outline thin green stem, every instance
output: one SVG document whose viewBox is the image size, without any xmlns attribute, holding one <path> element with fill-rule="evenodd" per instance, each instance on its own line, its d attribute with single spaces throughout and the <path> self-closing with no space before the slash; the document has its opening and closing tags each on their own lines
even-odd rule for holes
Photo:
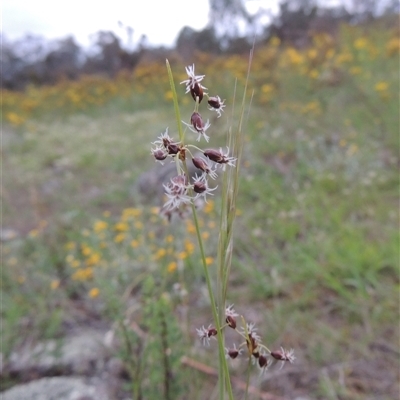
<svg viewBox="0 0 400 400">
<path fill-rule="evenodd" d="M 217 338 L 219 350 L 219 396 L 220 400 L 225 400 L 225 392 L 227 392 L 230 400 L 233 400 L 233 395 L 229 372 L 227 361 L 225 357 L 224 340 L 223 333 L 221 327 L 221 322 L 223 321 L 225 308 L 224 304 L 220 303 L 218 309 L 215 299 L 211 279 L 206 260 L 206 256 L 200 230 L 200 227 L 195 206 L 192 202 L 192 211 L 202 262 L 205 277 L 214 321 L 218 333 Z M 167 59 L 166 61 L 167 69 L 171 88 L 180 141 L 184 147 L 184 134 L 182 127 L 179 106 L 171 68 Z M 185 160 L 182 160 L 182 167 L 186 176 L 189 177 L 187 165 Z M 198 110 L 198 98 L 194 109 Z M 193 190 L 189 189 L 190 194 L 193 195 Z M 217 292 L 221 293 L 221 290 L 217 288 Z"/>
<path fill-rule="evenodd" d="M 211 307 L 213 316 L 218 334 L 217 336 L 219 349 L 219 372 L 220 380 L 219 378 L 220 388 L 220 398 L 223 399 L 224 387 L 225 385 L 228 391 L 229 399 L 233 400 L 233 396 L 231 384 L 229 376 L 229 371 L 226 359 L 225 357 L 224 340 L 221 327 L 221 321 L 216 304 L 212 288 L 211 279 L 206 261 L 206 257 L 203 244 L 196 210 L 194 205 L 192 205 L 192 209 L 196 231 L 197 236 L 198 238 L 203 267 L 210 299 Z M 223 311 L 226 309 L 223 306 Z"/>
<path fill-rule="evenodd" d="M 184 132 L 182 128 L 182 126 L 180 112 L 176 89 L 175 90 L 175 86 L 172 72 L 168 59 L 166 60 L 166 64 L 168 75 L 169 81 L 172 93 L 173 98 L 174 108 L 176 118 L 179 137 L 179 139 L 183 144 L 184 140 Z"/>
</svg>

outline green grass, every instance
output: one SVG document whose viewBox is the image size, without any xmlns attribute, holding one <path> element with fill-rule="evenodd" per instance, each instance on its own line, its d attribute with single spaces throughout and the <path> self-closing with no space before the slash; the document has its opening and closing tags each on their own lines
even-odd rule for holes
<svg viewBox="0 0 400 400">
<path fill-rule="evenodd" d="M 296 74 L 281 76 L 279 71 L 273 72 L 281 85 L 272 101 L 265 105 L 253 103 L 248 121 L 238 202 L 240 212 L 236 221 L 233 263 L 228 298 L 249 321 L 256 322 L 263 340 L 274 348 L 283 345 L 295 348 L 298 363 L 275 381 L 251 381 L 265 390 L 292 398 L 301 394 L 323 399 L 389 399 L 395 397 L 398 335 L 399 244 L 398 177 L 398 63 L 396 58 L 368 60 L 357 59 L 366 73 L 364 77 L 353 76 L 346 71 L 337 86 L 317 86 Z M 85 243 L 97 249 L 101 242 L 94 234 L 84 234 L 109 210 L 109 224 L 118 221 L 123 208 L 136 207 L 148 212 L 149 205 L 159 204 L 160 198 L 144 199 L 137 193 L 135 184 L 142 173 L 155 166 L 150 154 L 150 143 L 168 126 L 175 133 L 173 109 L 161 96 L 150 96 L 142 110 L 128 109 L 132 102 L 118 99 L 88 113 L 74 114 L 60 118 L 44 114 L 17 128 L 3 126 L 3 227 L 19 231 L 18 238 L 3 244 L 3 351 L 5 355 L 30 337 L 40 338 L 62 336 L 64 322 L 74 320 L 75 314 L 71 306 L 77 297 L 109 323 L 115 318 L 115 308 L 124 318 L 129 296 L 145 308 L 134 316 L 150 332 L 159 332 L 153 320 L 158 313 L 171 314 L 172 338 L 182 336 L 179 352 L 215 366 L 216 357 L 213 350 L 198 350 L 195 328 L 208 324 L 211 319 L 203 292 L 204 286 L 197 253 L 186 259 L 177 275 L 165 274 L 166 267 L 172 259 L 154 260 L 153 256 L 167 235 L 173 233 L 177 250 L 184 248 L 185 230 L 178 222 L 169 226 L 143 218 L 145 232 L 155 232 L 156 238 L 136 250 L 129 249 L 128 239 L 120 245 L 113 243 L 115 234 L 108 230 L 109 256 L 104 261 L 114 269 L 96 271 L 93 282 L 75 282 L 70 279 L 73 271 L 65 260 L 71 252 L 65 246 L 72 241 L 78 246 L 75 255 L 79 256 L 79 245 Z M 207 378 L 197 372 L 192 386 L 182 383 L 184 393 L 203 399 L 202 383 L 208 388 Z M 211 130 L 212 138 L 222 146 L 228 111 Z M 382 100 L 372 87 L 381 80 L 388 81 L 392 95 L 390 101 Z M 297 112 L 287 108 L 291 103 L 300 107 L 317 100 L 320 112 Z M 189 294 L 184 300 L 175 298 L 173 286 L 177 281 L 185 286 Z M 220 93 L 231 93 L 234 81 L 225 75 L 214 84 L 225 84 Z M 157 366 L 157 348 L 147 343 L 148 359 Z M 212 236 L 207 243 L 207 253 L 215 257 L 217 237 Z M 93 299 L 87 297 L 90 287 L 100 287 L 100 297 Z M 178 303 L 187 307 L 187 319 L 182 319 L 176 311 Z M 174 359 L 174 366 L 182 377 L 188 372 Z M 59 288 L 50 289 L 54 279 L 60 282 Z M 205 225 L 215 217 L 204 215 Z M 146 302 L 153 296 L 158 302 L 152 305 Z M 233 374 L 241 377 L 244 366 Z M 155 373 L 151 380 L 163 380 Z M 181 115 L 190 113 L 185 105 Z M 16 328 L 22 333 L 15 337 Z M 32 236 L 32 229 L 40 229 Z"/>
</svg>

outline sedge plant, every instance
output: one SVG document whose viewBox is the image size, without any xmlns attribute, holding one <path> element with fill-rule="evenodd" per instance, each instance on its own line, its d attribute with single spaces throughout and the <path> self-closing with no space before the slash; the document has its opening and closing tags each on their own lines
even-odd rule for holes
<svg viewBox="0 0 400 400">
<path fill-rule="evenodd" d="M 244 141 L 243 125 L 245 117 L 246 104 L 249 76 L 252 57 L 251 51 L 246 82 L 243 94 L 237 126 L 228 128 L 226 150 L 214 148 L 201 148 L 201 144 L 205 142 L 207 146 L 211 139 L 207 132 L 211 124 L 209 120 L 204 121 L 201 112 L 207 102 L 208 109 L 217 113 L 217 118 L 222 117 L 226 106 L 225 101 L 215 94 L 211 95 L 203 84 L 204 75 L 196 75 L 194 64 L 186 67 L 187 79 L 179 83 L 186 85 L 186 95 L 190 95 L 194 102 L 194 108 L 189 123 L 182 121 L 177 92 L 171 67 L 167 59 L 166 64 L 173 99 L 177 128 L 178 141 L 174 139 L 167 129 L 152 144 L 151 152 L 156 161 L 162 164 L 169 161 L 176 162 L 176 175 L 164 185 L 166 200 L 161 212 L 168 220 L 175 218 L 192 218 L 196 231 L 205 281 L 206 281 L 213 323 L 204 325 L 196 331 L 203 345 L 210 345 L 211 339 L 216 339 L 218 344 L 218 387 L 219 399 L 234 399 L 228 364 L 228 360 L 238 358 L 247 348 L 247 359 L 260 368 L 263 373 L 274 361 L 293 362 L 295 358 L 292 350 L 281 349 L 272 351 L 262 343 L 254 323 L 248 322 L 243 316 L 239 317 L 232 304 L 227 304 L 229 278 L 233 251 L 233 232 L 239 184 L 239 172 Z M 198 209 L 217 188 L 216 179 L 222 173 L 222 184 L 216 279 L 212 279 L 207 261 L 207 254 L 203 243 L 198 216 Z M 225 347 L 224 330 L 229 328 L 235 330 L 240 339 L 240 343 Z M 188 130 L 196 134 L 198 143 L 193 144 L 185 137 Z M 189 173 L 188 162 L 193 164 L 197 172 L 192 177 Z M 235 88 L 232 104 L 234 105 L 236 94 Z M 247 389 L 249 385 L 249 373 L 248 372 Z M 232 106 L 232 121 L 234 111 Z"/>
</svg>

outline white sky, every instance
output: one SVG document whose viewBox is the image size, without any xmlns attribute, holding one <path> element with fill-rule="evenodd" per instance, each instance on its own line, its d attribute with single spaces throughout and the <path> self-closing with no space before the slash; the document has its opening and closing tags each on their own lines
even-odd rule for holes
<svg viewBox="0 0 400 400">
<path fill-rule="evenodd" d="M 203 29 L 208 23 L 209 0 L 63 0 L 2 0 L 2 32 L 6 38 L 12 40 L 20 38 L 29 33 L 51 39 L 63 38 L 72 34 L 80 45 L 86 46 L 90 44 L 89 35 L 102 30 L 112 30 L 122 39 L 123 44 L 128 45 L 128 37 L 125 29 L 118 26 L 118 20 L 125 26 L 130 26 L 134 29 L 133 36 L 133 43 L 137 43 L 142 34 L 146 34 L 149 45 L 173 45 L 182 27 L 186 25 L 198 30 Z M 252 14 L 261 7 L 276 12 L 278 7 L 279 0 L 244 0 L 248 9 Z M 326 6 L 344 2 L 348 4 L 355 0 L 321 0 L 320 4 Z M 380 3 L 388 3 L 388 0 L 376 0 Z"/>
<path fill-rule="evenodd" d="M 137 43 L 142 34 L 147 34 L 148 43 L 156 45 L 172 45 L 182 27 L 186 25 L 198 30 L 204 28 L 208 21 L 208 0 L 114 0 L 110 1 L 88 0 L 70 0 L 66 1 L 48 0 L 2 0 L 2 31 L 5 37 L 12 40 L 23 36 L 28 33 L 43 36 L 48 39 L 62 38 L 72 33 L 79 43 L 86 46 L 90 43 L 89 35 L 101 30 L 113 30 L 127 44 L 127 37 L 126 30 L 118 26 L 118 21 L 133 28 L 133 42 Z"/>
</svg>

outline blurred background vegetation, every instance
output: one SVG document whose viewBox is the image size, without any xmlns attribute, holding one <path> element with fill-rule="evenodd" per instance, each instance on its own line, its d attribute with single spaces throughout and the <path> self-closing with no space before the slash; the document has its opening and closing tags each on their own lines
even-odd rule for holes
<svg viewBox="0 0 400 400">
<path fill-rule="evenodd" d="M 189 221 L 168 224 L 157 214 L 162 200 L 156 185 L 160 179 L 150 154 L 150 144 L 168 126 L 173 137 L 175 131 L 171 92 L 165 67 L 165 57 L 170 60 L 177 83 L 185 79 L 184 67 L 195 62 L 197 74 L 205 74 L 204 85 L 226 101 L 227 107 L 222 119 L 211 119 L 212 146 L 223 146 L 228 125 L 235 124 L 233 88 L 240 92 L 245 83 L 249 52 L 256 34 L 254 58 L 249 82 L 252 93 L 247 122 L 229 300 L 258 327 L 263 340 L 273 348 L 284 345 L 295 348 L 297 363 L 269 376 L 252 378 L 252 385 L 281 398 L 356 399 L 389 399 L 398 398 L 399 236 L 399 29 L 397 0 L 382 10 L 376 1 L 355 1 L 351 9 L 341 6 L 328 8 L 314 1 L 281 1 L 279 12 L 268 25 L 261 24 L 262 15 L 249 15 L 241 0 L 210 0 L 210 25 L 200 32 L 184 26 L 173 48 L 149 48 L 141 40 L 129 51 L 111 31 L 95 33 L 97 53 L 88 55 L 70 37 L 54 43 L 49 52 L 33 36 L 14 43 L 3 42 L 2 67 L 2 299 L 1 306 L 5 388 L 16 382 L 7 372 L 8 357 L 26 344 L 49 338 L 61 338 L 78 327 L 112 329 L 121 337 L 120 356 L 126 366 L 119 395 L 130 392 L 129 384 L 145 374 L 141 389 L 144 398 L 156 398 L 163 390 L 159 354 L 171 354 L 169 371 L 174 377 L 170 398 L 210 398 L 215 381 L 203 371 L 181 366 L 182 355 L 215 367 L 215 349 L 200 349 L 195 329 L 211 321 L 193 226 Z M 216 258 L 218 194 L 202 211 L 201 224 L 211 269 Z M 182 116 L 187 120 L 194 103 L 178 86 Z M 233 364 L 233 376 L 240 380 L 247 365 Z M 118 321 L 128 321 L 127 327 L 118 327 Z"/>
</svg>

